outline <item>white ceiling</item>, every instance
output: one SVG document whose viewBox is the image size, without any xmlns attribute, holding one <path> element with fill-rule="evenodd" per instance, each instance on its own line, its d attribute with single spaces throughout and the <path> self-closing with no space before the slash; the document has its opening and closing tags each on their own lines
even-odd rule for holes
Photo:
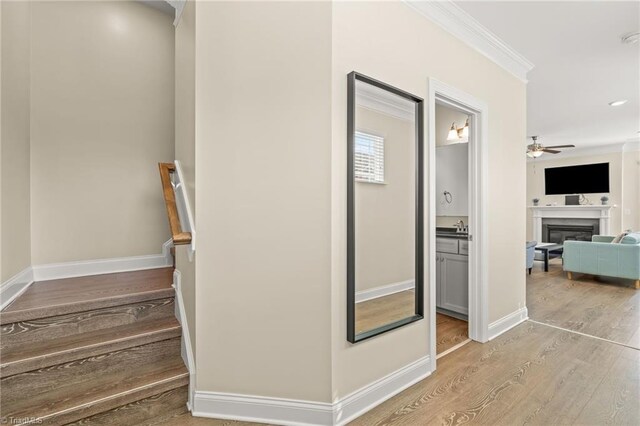
<svg viewBox="0 0 640 426">
<path fill-rule="evenodd" d="M 640 30 L 640 2 L 596 1 L 556 1 L 552 2 L 528 1 L 455 1 L 457 5 L 535 65 L 528 75 L 527 106 L 527 135 L 541 135 L 540 141 L 546 145 L 574 144 L 579 148 L 618 144 L 638 140 L 640 127 L 640 43 L 623 45 L 619 38 L 624 34 Z M 612 107 L 607 103 L 622 99 L 629 100 L 624 106 Z"/>
</svg>

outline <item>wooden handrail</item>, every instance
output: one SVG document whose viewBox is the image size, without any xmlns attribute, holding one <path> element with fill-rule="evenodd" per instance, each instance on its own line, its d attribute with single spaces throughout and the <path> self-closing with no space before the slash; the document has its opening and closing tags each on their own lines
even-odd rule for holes
<svg viewBox="0 0 640 426">
<path fill-rule="evenodd" d="M 176 171 L 174 163 L 158 163 L 159 167 L 163 190 L 163 193 L 167 211 L 172 238 L 174 245 L 178 245 L 191 244 L 192 236 L 190 232 L 183 232 L 181 226 L 178 214 L 173 186 L 171 182 L 170 174 Z"/>
</svg>

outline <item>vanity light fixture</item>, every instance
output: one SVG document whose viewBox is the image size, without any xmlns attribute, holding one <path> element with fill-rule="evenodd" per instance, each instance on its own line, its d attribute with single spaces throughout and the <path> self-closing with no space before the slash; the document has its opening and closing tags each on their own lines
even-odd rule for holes
<svg viewBox="0 0 640 426">
<path fill-rule="evenodd" d="M 467 117 L 464 127 L 460 128 L 456 128 L 455 122 L 453 122 L 447 136 L 447 141 L 454 141 L 462 139 L 467 140 L 469 135 L 469 120 Z"/>
<path fill-rule="evenodd" d="M 608 103 L 609 105 L 614 107 L 623 105 L 623 104 L 627 103 L 627 100 L 616 100 L 618 101 L 613 101 Z"/>
<path fill-rule="evenodd" d="M 455 122 L 453 122 L 450 129 L 448 133 L 447 139 L 448 141 L 457 140 L 458 138 L 458 133 L 455 124 Z"/>
<path fill-rule="evenodd" d="M 469 119 L 467 118 L 464 126 L 461 133 L 462 133 L 461 138 L 466 139 L 468 139 L 469 135 Z"/>
</svg>

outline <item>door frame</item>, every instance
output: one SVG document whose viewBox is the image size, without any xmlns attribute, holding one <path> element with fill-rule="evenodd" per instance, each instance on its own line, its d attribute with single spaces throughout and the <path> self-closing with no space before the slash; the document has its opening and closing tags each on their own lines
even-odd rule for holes
<svg viewBox="0 0 640 426">
<path fill-rule="evenodd" d="M 436 103 L 464 112 L 470 116 L 469 155 L 469 227 L 470 231 L 469 252 L 469 339 L 483 343 L 488 341 L 488 232 L 487 215 L 488 161 L 488 105 L 483 101 L 461 90 L 433 78 L 428 78 L 428 186 L 429 191 L 428 208 L 428 245 L 426 262 L 429 266 L 428 289 L 429 298 L 430 358 L 432 372 L 436 369 L 436 237 L 436 175 L 435 152 L 436 148 L 435 133 L 435 109 Z"/>
</svg>

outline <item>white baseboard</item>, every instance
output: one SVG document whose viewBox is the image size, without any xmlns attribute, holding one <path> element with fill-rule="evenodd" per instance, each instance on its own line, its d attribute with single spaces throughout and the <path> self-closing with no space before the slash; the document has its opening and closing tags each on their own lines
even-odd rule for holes
<svg viewBox="0 0 640 426">
<path fill-rule="evenodd" d="M 231 420 L 236 420 L 290 426 L 331 425 L 333 421 L 333 412 L 331 403 L 326 403 L 274 398 L 211 392 L 196 391 L 192 416 Z"/>
<path fill-rule="evenodd" d="M 378 380 L 337 401 L 332 404 L 328 403 L 264 397 L 211 392 L 196 391 L 194 399 L 194 408 L 192 412 L 194 416 L 284 425 L 343 425 L 354 419 L 426 377 L 431 373 L 431 359 L 427 356 L 406 366 L 383 378 Z"/>
<path fill-rule="evenodd" d="M 162 254 L 100 259 L 38 265 L 33 265 L 33 277 L 34 281 L 40 281 L 58 279 L 105 274 L 140 270 L 153 269 L 172 266 L 173 262 L 170 252 L 171 240 L 163 243 Z"/>
<path fill-rule="evenodd" d="M 174 245 L 172 239 L 170 239 L 164 242 L 162 246 L 162 251 L 161 253 L 165 260 L 165 264 L 169 266 L 173 266 L 174 259 L 171 253 L 171 249 Z"/>
<path fill-rule="evenodd" d="M 429 356 L 426 356 L 366 386 L 343 398 L 333 404 L 333 425 L 344 425 L 370 410 L 416 383 L 428 377 L 431 373 L 431 361 Z"/>
<path fill-rule="evenodd" d="M 25 291 L 34 280 L 33 271 L 32 267 L 29 266 L 3 283 L 0 287 L 0 310 L 4 309 L 8 305 Z"/>
<path fill-rule="evenodd" d="M 501 318 L 500 319 L 489 324 L 489 340 L 492 340 L 507 331 L 525 321 L 528 319 L 528 311 L 526 307 L 523 307 L 516 311 Z"/>
<path fill-rule="evenodd" d="M 355 302 L 358 303 L 369 300 L 389 295 L 403 291 L 410 290 L 415 288 L 414 280 L 409 280 L 390 284 L 373 288 L 372 289 L 356 292 L 355 298 Z"/>
<path fill-rule="evenodd" d="M 175 314 L 182 327 L 181 350 L 181 356 L 190 374 L 188 399 L 187 406 L 191 412 L 193 409 L 193 404 L 195 389 L 195 360 L 193 355 L 189 330 L 184 304 L 181 291 L 181 272 L 175 268 L 173 276 L 174 277 L 175 299 Z"/>
</svg>

